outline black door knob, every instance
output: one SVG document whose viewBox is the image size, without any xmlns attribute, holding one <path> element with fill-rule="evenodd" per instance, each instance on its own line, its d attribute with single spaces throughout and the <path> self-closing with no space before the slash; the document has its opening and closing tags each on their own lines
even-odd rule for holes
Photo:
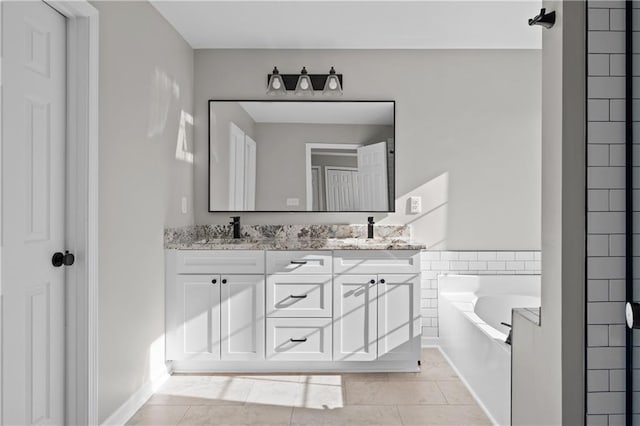
<svg viewBox="0 0 640 426">
<path fill-rule="evenodd" d="M 370 282 L 370 284 L 375 284 L 376 281 L 373 279 L 371 279 Z"/>
<path fill-rule="evenodd" d="M 212 279 L 211 282 L 212 284 L 216 284 L 217 283 L 217 279 Z"/>
<path fill-rule="evenodd" d="M 380 279 L 379 283 L 380 282 L 382 284 L 384 284 L 386 282 L 385 279 Z"/>
<path fill-rule="evenodd" d="M 64 253 L 60 252 L 55 252 L 52 258 L 52 263 L 54 267 L 59 267 L 63 265 L 70 266 L 74 264 L 75 260 L 74 255 L 67 250 Z"/>
<path fill-rule="evenodd" d="M 222 281 L 222 284 L 226 284 L 227 283 L 227 279 L 222 279 L 221 283 Z"/>
</svg>

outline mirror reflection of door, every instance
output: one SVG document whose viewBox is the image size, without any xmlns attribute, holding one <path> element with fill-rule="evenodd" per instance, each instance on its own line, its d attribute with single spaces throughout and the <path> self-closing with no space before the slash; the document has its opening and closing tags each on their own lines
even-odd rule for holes
<svg viewBox="0 0 640 426">
<path fill-rule="evenodd" d="M 359 178 L 359 188 L 361 203 L 357 208 L 358 210 L 371 211 L 383 211 L 388 209 L 387 159 L 387 142 L 380 142 L 373 144 L 364 146 L 357 149 L 358 170 Z"/>
<path fill-rule="evenodd" d="M 351 211 L 358 210 L 360 205 L 360 198 L 358 193 L 359 181 L 357 168 L 337 167 L 325 167 L 325 173 L 326 189 L 327 211 Z"/>
<path fill-rule="evenodd" d="M 230 121 L 230 153 L 229 176 L 229 211 L 238 211 L 255 210 L 256 168 L 256 142 L 234 123 Z"/>
</svg>

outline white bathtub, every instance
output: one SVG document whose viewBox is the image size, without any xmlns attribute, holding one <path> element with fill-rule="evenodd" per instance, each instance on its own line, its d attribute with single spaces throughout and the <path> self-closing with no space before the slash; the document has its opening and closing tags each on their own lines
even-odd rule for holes
<svg viewBox="0 0 640 426">
<path fill-rule="evenodd" d="M 459 373 L 496 424 L 505 425 L 510 424 L 511 376 L 511 363 L 510 346 L 504 343 L 510 329 L 499 323 L 503 322 L 511 324 L 511 310 L 515 308 L 540 307 L 540 277 L 531 275 L 466 276 L 460 275 L 445 275 L 438 278 L 439 294 L 439 338 L 441 349 Z"/>
</svg>

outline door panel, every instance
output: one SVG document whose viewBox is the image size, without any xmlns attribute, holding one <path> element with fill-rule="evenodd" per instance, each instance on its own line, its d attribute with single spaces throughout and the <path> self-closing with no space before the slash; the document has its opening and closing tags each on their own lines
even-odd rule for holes
<svg viewBox="0 0 640 426">
<path fill-rule="evenodd" d="M 221 360 L 263 360 L 265 355 L 264 346 L 265 314 L 265 288 L 264 275 L 222 275 L 221 287 L 222 291 L 221 332 Z"/>
<path fill-rule="evenodd" d="M 419 353 L 421 329 L 420 320 L 420 307 L 419 294 L 420 282 L 419 275 L 403 275 L 379 274 L 378 279 L 378 358 L 382 360 L 405 360 L 415 358 Z"/>
<path fill-rule="evenodd" d="M 51 265 L 52 254 L 65 249 L 64 207 L 65 196 L 66 74 L 66 19 L 42 1 L 28 2 L 2 2 L 3 143 L 2 168 L 3 247 L 2 254 L 3 310 L 2 317 L 3 331 L 3 367 L 2 388 L 3 424 L 64 424 L 64 298 L 65 274 L 64 267 L 56 268 Z"/>
<path fill-rule="evenodd" d="M 375 275 L 336 275 L 334 279 L 334 361 L 366 361 L 375 360 L 377 356 L 377 292 Z"/>
</svg>

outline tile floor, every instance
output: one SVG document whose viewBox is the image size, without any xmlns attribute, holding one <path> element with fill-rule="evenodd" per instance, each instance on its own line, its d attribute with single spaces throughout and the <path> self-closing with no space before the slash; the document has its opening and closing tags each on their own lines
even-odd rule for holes
<svg viewBox="0 0 640 426">
<path fill-rule="evenodd" d="M 242 375 L 173 375 L 129 421 L 129 425 L 326 425 L 486 425 L 491 423 L 469 392 L 437 349 L 424 349 L 421 373 L 409 373 L 319 374 L 315 375 L 296 374 Z"/>
</svg>

